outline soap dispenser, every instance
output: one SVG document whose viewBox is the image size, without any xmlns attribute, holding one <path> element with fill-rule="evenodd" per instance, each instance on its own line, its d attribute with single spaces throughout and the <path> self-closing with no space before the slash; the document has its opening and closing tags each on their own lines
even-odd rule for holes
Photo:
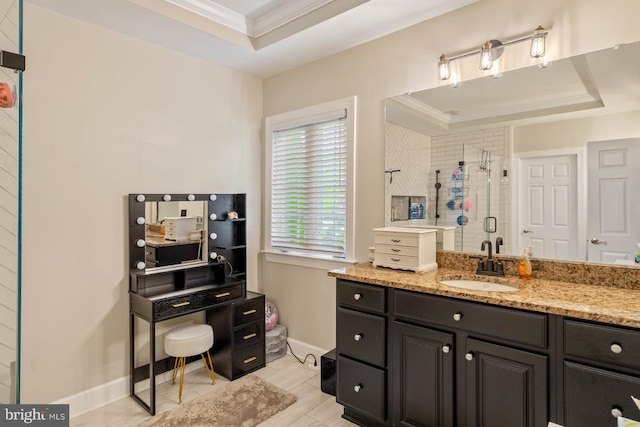
<svg viewBox="0 0 640 427">
<path fill-rule="evenodd" d="M 523 280 L 530 280 L 532 273 L 531 261 L 530 263 L 529 256 L 531 251 L 528 252 L 526 248 L 523 251 L 523 257 L 519 260 L 518 265 L 518 271 L 519 277 Z"/>
</svg>

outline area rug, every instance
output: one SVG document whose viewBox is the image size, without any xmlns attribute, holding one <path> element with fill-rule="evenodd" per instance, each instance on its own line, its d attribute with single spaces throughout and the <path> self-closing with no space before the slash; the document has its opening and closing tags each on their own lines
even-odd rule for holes
<svg viewBox="0 0 640 427">
<path fill-rule="evenodd" d="M 250 374 L 228 384 L 219 390 L 212 392 L 157 415 L 141 423 L 136 427 L 161 427 L 186 426 L 193 427 L 197 426 L 218 427 L 252 427 L 264 421 L 296 402 L 296 396 L 273 385 L 254 375 Z"/>
</svg>

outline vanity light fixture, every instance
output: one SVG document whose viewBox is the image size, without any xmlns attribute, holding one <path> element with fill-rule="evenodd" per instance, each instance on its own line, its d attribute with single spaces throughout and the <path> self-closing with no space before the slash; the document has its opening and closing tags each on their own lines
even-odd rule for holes
<svg viewBox="0 0 640 427">
<path fill-rule="evenodd" d="M 146 264 L 145 263 L 144 261 L 138 261 L 136 265 L 137 269 L 141 270 L 145 269 Z"/>
<path fill-rule="evenodd" d="M 140 225 L 144 225 L 146 221 L 144 217 L 138 217 L 136 220 L 137 224 Z"/>
<path fill-rule="evenodd" d="M 144 239 L 139 239 L 136 241 L 136 245 L 141 248 L 145 247 L 146 245 L 146 243 Z"/>
<path fill-rule="evenodd" d="M 210 239 L 213 240 L 217 239 L 217 234 L 215 233 L 211 233 L 210 235 Z"/>
<path fill-rule="evenodd" d="M 187 197 L 188 200 L 190 201 L 194 201 L 195 199 L 195 195 L 193 194 L 189 194 Z"/>
<path fill-rule="evenodd" d="M 136 200 L 139 202 L 144 202 L 146 198 L 144 194 L 139 194 L 136 196 Z"/>
<path fill-rule="evenodd" d="M 450 57 L 445 54 L 441 55 L 438 62 L 438 76 L 440 80 L 445 81 L 451 77 L 451 73 L 450 62 L 474 55 L 479 54 L 480 58 L 479 68 L 482 70 L 491 70 L 493 66 L 494 61 L 502 55 L 504 47 L 526 41 L 531 41 L 530 54 L 531 58 L 540 58 L 544 56 L 546 52 L 546 36 L 548 33 L 542 26 L 538 26 L 532 35 L 509 41 L 504 43 L 498 40 L 490 40 L 485 42 L 480 49 L 470 52 Z"/>
<path fill-rule="evenodd" d="M 163 200 L 167 202 L 171 200 L 171 195 L 167 194 L 166 194 L 163 196 Z"/>
</svg>

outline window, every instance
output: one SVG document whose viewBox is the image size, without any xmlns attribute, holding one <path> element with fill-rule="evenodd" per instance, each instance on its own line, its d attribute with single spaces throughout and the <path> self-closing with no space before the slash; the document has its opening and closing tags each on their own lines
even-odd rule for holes
<svg viewBox="0 0 640 427">
<path fill-rule="evenodd" d="M 342 262 L 353 262 L 353 179 L 354 173 L 355 97 L 266 118 L 266 146 L 265 164 L 266 177 L 265 248 L 267 260 L 321 268 L 331 268 Z"/>
</svg>

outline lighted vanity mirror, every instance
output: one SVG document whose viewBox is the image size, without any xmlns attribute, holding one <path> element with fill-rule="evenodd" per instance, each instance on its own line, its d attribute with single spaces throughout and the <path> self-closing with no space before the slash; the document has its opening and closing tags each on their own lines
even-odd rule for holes
<svg viewBox="0 0 640 427">
<path fill-rule="evenodd" d="M 385 103 L 385 171 L 394 171 L 392 180 L 385 174 L 385 226 L 456 226 L 455 250 L 478 253 L 482 240 L 504 238 L 500 254 L 522 255 L 522 248 L 533 247 L 534 257 L 541 258 L 632 265 L 640 240 L 640 195 L 635 190 L 640 174 L 637 164 L 640 152 L 640 41 L 553 62 L 546 68 L 535 66 L 503 73 L 499 78 L 486 77 L 465 81 L 457 88 L 448 84 L 387 99 Z M 392 205 L 393 196 L 408 195 L 426 198 L 425 218 L 400 221 Z"/>
<path fill-rule="evenodd" d="M 216 254 L 212 248 L 209 222 L 216 219 L 210 206 L 216 196 L 207 194 L 129 194 L 129 215 L 130 267 L 131 271 L 141 271 L 150 272 L 190 267 L 216 261 Z"/>
</svg>

